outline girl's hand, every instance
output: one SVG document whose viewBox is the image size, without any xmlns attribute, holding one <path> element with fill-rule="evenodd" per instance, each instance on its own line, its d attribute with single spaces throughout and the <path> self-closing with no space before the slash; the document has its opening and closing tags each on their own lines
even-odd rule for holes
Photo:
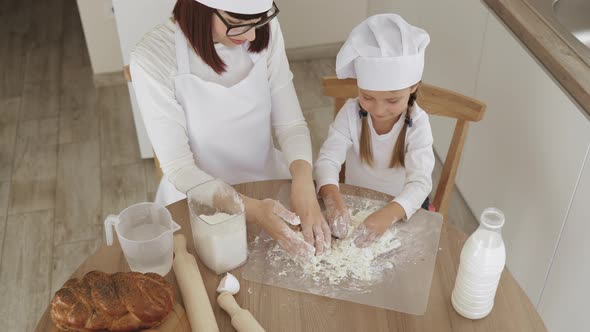
<svg viewBox="0 0 590 332">
<path fill-rule="evenodd" d="M 350 212 L 340 193 L 339 188 L 335 185 L 325 185 L 319 190 L 326 209 L 326 217 L 332 233 L 336 238 L 343 238 L 347 236 L 350 222 Z"/>
<path fill-rule="evenodd" d="M 368 216 L 364 222 L 357 228 L 353 234 L 354 242 L 357 247 L 364 247 L 368 246 L 379 239 L 387 229 L 391 227 L 396 222 L 402 219 L 405 215 L 404 209 L 397 202 L 393 202 Z"/>
</svg>

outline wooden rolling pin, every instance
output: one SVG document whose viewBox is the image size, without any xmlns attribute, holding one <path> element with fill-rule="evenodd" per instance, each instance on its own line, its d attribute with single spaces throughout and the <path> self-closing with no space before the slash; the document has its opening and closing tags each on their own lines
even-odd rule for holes
<svg viewBox="0 0 590 332">
<path fill-rule="evenodd" d="M 222 308 L 230 315 L 231 319 L 231 323 L 234 328 L 239 332 L 266 332 L 263 328 L 249 311 L 241 308 L 237 303 L 234 298 L 232 294 L 228 292 L 223 292 L 218 296 L 217 301 L 221 308 Z"/>
<path fill-rule="evenodd" d="M 186 247 L 186 240 L 183 234 L 178 234 L 174 236 L 174 250 L 175 256 L 173 262 L 173 267 L 175 274 L 181 293 L 188 318 L 193 332 L 217 332 L 219 330 L 211 305 L 209 301 L 204 283 L 194 256 L 187 252 Z"/>
</svg>

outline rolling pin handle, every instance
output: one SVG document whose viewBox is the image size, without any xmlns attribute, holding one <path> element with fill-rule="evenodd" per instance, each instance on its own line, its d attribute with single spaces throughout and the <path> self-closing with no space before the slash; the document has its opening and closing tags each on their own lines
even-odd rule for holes
<svg viewBox="0 0 590 332">
<path fill-rule="evenodd" d="M 186 252 L 186 239 L 184 235 L 182 234 L 177 234 L 175 235 L 174 236 L 174 253 L 176 254 L 182 252 Z"/>
</svg>

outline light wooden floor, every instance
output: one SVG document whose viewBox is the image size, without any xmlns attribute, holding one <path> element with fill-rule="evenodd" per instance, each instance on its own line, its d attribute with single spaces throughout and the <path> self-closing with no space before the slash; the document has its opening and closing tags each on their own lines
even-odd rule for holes
<svg viewBox="0 0 590 332">
<path fill-rule="evenodd" d="M 133 203 L 152 199 L 157 187 L 155 171 L 152 160 L 141 160 L 126 86 L 122 85 L 94 88 L 91 69 L 75 0 L 34 1 L 28 0 L 0 0 L 0 325 L 3 331 L 31 331 L 53 294 L 75 268 L 103 242 L 102 222 L 107 214 L 116 213 Z M 332 113 L 331 100 L 321 95 L 319 77 L 334 74 L 333 59 L 292 62 L 296 88 L 312 134 L 315 155 L 326 136 Z M 475 221 L 459 194 L 455 192 L 449 218 L 470 233 L 475 227 Z M 434 179 L 440 172 L 439 164 Z"/>
</svg>

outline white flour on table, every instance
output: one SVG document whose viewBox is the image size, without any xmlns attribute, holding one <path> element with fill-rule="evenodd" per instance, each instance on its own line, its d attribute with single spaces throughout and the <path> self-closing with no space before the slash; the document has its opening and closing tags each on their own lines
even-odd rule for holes
<svg viewBox="0 0 590 332">
<path fill-rule="evenodd" d="M 387 270 L 392 269 L 394 265 L 391 260 L 391 255 L 401 244 L 397 236 L 397 231 L 395 227 L 389 228 L 376 242 L 365 248 L 359 248 L 354 244 L 354 240 L 351 236 L 356 228 L 371 214 L 378 209 L 378 207 L 366 205 L 352 216 L 348 234 L 344 239 L 337 239 L 332 241 L 332 249 L 320 256 L 316 256 L 308 263 L 300 264 L 304 274 L 319 283 L 333 285 L 337 285 L 345 281 L 349 283 L 378 281 Z M 274 266 L 291 266 L 292 260 L 279 245 L 275 244 L 266 256 L 267 261 Z M 279 276 L 287 276 L 287 271 L 278 271 Z"/>
</svg>

